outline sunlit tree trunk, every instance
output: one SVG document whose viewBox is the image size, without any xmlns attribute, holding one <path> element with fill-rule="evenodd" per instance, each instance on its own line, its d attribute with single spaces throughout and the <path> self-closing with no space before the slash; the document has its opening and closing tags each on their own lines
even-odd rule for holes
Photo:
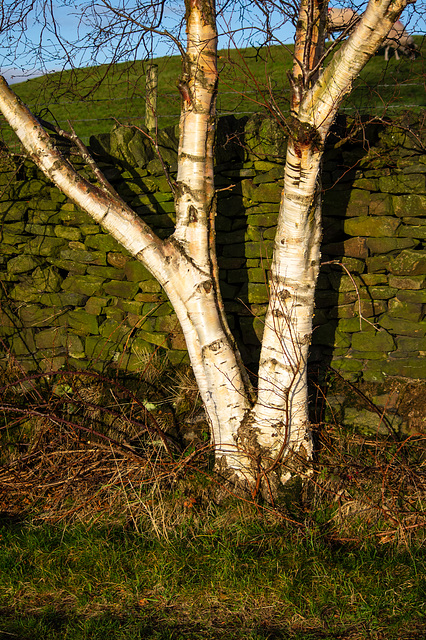
<svg viewBox="0 0 426 640">
<path fill-rule="evenodd" d="M 307 359 L 311 339 L 315 286 L 319 268 L 321 229 L 320 173 L 325 140 L 339 106 L 362 68 L 378 48 L 406 4 L 406 0 L 370 0 L 367 9 L 349 38 L 340 48 L 326 68 L 322 69 L 327 6 L 317 0 L 302 0 L 296 36 L 288 146 L 281 203 L 270 276 L 270 301 L 266 318 L 259 366 L 258 395 L 254 403 L 235 343 L 228 327 L 220 295 L 214 246 L 215 195 L 213 172 L 213 146 L 217 81 L 216 51 L 217 43 L 214 0 L 186 0 L 187 47 L 183 60 L 183 70 L 178 85 L 182 101 L 177 179 L 175 184 L 176 228 L 169 240 L 162 241 L 107 185 L 95 186 L 79 176 L 58 151 L 40 124 L 9 88 L 4 80 L 0 80 L 0 108 L 32 159 L 63 192 L 114 236 L 133 256 L 144 263 L 166 292 L 181 323 L 192 365 L 211 426 L 218 469 L 235 482 L 272 496 L 313 454 L 308 418 L 307 387 Z"/>
<path fill-rule="evenodd" d="M 302 0 L 297 28 L 292 82 L 291 111 L 293 120 L 290 124 L 284 179 L 270 278 L 270 298 L 265 323 L 259 367 L 258 400 L 240 433 L 242 442 L 250 442 L 261 461 L 263 475 L 279 475 L 268 482 L 285 483 L 311 459 L 313 451 L 308 412 L 307 363 L 311 341 L 315 289 L 320 263 L 321 219 L 321 166 L 326 138 L 342 100 L 351 89 L 352 83 L 368 60 L 378 48 L 405 4 L 401 1 L 397 5 L 390 0 L 371 2 L 357 28 L 323 71 L 321 64 L 324 52 L 327 6 L 317 0 Z M 258 434 L 253 446 L 253 433 Z"/>
</svg>

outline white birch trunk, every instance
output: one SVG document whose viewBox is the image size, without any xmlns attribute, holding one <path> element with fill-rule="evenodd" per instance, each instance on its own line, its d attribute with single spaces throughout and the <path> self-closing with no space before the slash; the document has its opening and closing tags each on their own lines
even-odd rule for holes
<svg viewBox="0 0 426 640">
<path fill-rule="evenodd" d="M 288 143 L 283 190 L 270 276 L 270 299 L 265 324 L 259 368 L 258 400 L 250 416 L 250 430 L 257 433 L 256 444 L 257 450 L 264 460 L 263 470 L 266 474 L 277 468 L 279 463 L 290 461 L 280 472 L 280 480 L 283 484 L 291 478 L 291 468 L 297 469 L 297 457 L 302 463 L 312 458 L 312 440 L 309 426 L 307 388 L 307 361 L 312 333 L 315 287 L 320 265 L 321 219 L 320 172 L 325 140 L 342 100 L 350 91 L 354 80 L 368 60 L 378 48 L 406 3 L 384 0 L 370 2 L 364 15 L 350 37 L 341 47 L 324 71 L 320 72 L 316 67 L 322 48 L 315 31 L 315 25 L 325 25 L 324 9 L 319 4 L 316 15 L 311 3 L 302 1 L 295 51 L 292 109 L 295 119 Z M 247 441 L 247 430 L 240 430 L 243 441 Z M 311 33 L 304 26 L 311 19 Z"/>
<path fill-rule="evenodd" d="M 189 356 L 212 429 L 212 438 L 219 466 L 240 472 L 246 463 L 236 444 L 237 430 L 249 408 L 246 385 L 238 354 L 224 315 L 218 283 L 214 249 L 211 240 L 214 236 L 215 195 L 213 175 L 213 151 L 217 74 L 216 59 L 217 37 L 213 0 L 187 0 L 187 56 L 184 62 L 184 72 L 179 86 L 182 97 L 182 108 L 178 174 L 175 198 L 177 219 L 175 233 L 163 243 L 151 230 L 121 199 L 81 178 L 57 150 L 40 124 L 10 89 L 3 78 L 0 82 L 0 108 L 31 158 L 41 169 L 66 195 L 114 236 L 134 257 L 143 262 L 165 290 L 177 314 L 186 340 Z"/>
</svg>

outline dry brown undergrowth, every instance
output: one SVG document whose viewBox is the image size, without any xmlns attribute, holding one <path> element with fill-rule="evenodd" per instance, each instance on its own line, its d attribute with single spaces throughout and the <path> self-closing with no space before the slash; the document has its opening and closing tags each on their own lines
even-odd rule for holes
<svg viewBox="0 0 426 640">
<path fill-rule="evenodd" d="M 173 386 L 170 378 L 162 379 L 163 393 L 147 400 L 149 385 L 144 389 L 139 380 L 136 392 L 98 374 L 60 372 L 43 378 L 29 376 L 17 382 L 16 373 L 10 372 L 3 378 L 1 436 L 3 441 L 0 471 L 0 513 L 22 517 L 33 517 L 45 521 L 78 520 L 90 523 L 100 519 L 125 521 L 136 527 L 149 526 L 160 536 L 166 536 L 191 513 L 205 518 L 216 499 L 222 480 L 209 471 L 212 449 L 204 442 L 207 426 L 194 413 L 197 391 L 187 370 L 179 373 L 182 384 Z M 319 424 L 318 430 L 319 454 L 313 475 L 309 476 L 297 505 L 257 505 L 287 520 L 302 524 L 321 512 L 322 525 L 332 539 L 358 540 L 367 525 L 380 542 L 386 542 L 396 538 L 404 542 L 421 535 L 425 524 L 426 473 L 424 455 L 426 436 L 414 433 L 399 440 L 392 436 L 365 437 L 342 428 L 337 424 Z M 413 414 L 419 409 L 402 392 L 402 399 Z M 185 434 L 191 433 L 192 445 L 185 439 Z M 414 386 L 411 398 L 420 390 Z"/>
</svg>

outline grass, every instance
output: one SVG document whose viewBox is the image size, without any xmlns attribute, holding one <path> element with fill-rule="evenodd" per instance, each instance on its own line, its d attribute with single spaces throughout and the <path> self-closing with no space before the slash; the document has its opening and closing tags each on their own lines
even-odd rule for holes
<svg viewBox="0 0 426 640">
<path fill-rule="evenodd" d="M 147 533 L 139 533 L 122 523 L 106 526 L 60 525 L 2 522 L 1 527 L 0 585 L 1 611 L 0 634 L 15 634 L 23 638 L 44 639 L 54 632 L 56 638 L 251 638 L 255 639 L 276 638 L 423 638 L 426 631 L 424 597 L 426 585 L 421 549 L 414 546 L 408 549 L 386 544 L 380 547 L 368 540 L 361 546 L 347 544 L 333 545 L 317 530 L 296 531 L 278 519 L 260 515 L 254 508 L 234 504 L 230 506 L 235 521 L 229 519 L 229 506 L 212 509 L 208 518 L 195 506 L 167 543 Z"/>
<path fill-rule="evenodd" d="M 36 114 L 50 121 L 56 120 L 61 127 L 69 129 L 68 120 L 72 123 L 78 135 L 87 143 L 90 136 L 109 131 L 116 121 L 141 126 L 144 120 L 145 102 L 144 62 L 135 62 L 94 67 L 51 74 L 14 85 L 14 90 Z M 220 81 L 218 103 L 218 115 L 232 113 L 238 116 L 278 109 L 284 116 L 288 115 L 289 84 L 287 74 L 292 64 L 292 47 L 275 47 L 265 51 L 250 49 L 219 52 Z M 346 99 L 342 107 L 343 112 L 353 115 L 359 112 L 380 117 L 404 113 L 409 108 L 413 113 L 424 108 L 424 63 L 421 55 L 414 61 L 402 57 L 398 62 L 392 57 L 387 64 L 381 54 L 371 59 L 356 82 L 351 96 Z M 180 57 L 158 58 L 159 74 L 158 122 L 160 127 L 177 124 L 179 119 L 180 99 L 175 83 L 181 72 Z M 12 134 L 3 122 L 3 138 L 12 145 Z M 423 38 L 416 37 L 418 46 L 423 47 Z"/>
</svg>

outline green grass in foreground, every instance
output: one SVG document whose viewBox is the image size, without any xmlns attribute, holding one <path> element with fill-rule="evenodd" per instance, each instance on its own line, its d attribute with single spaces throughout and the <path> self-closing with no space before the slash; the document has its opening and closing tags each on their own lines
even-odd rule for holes
<svg viewBox="0 0 426 640">
<path fill-rule="evenodd" d="M 323 536 L 319 522 L 309 530 L 296 532 L 290 525 L 261 515 L 255 508 L 236 503 L 202 512 L 195 506 L 167 541 L 125 525 L 103 525 L 101 519 L 92 527 L 79 524 L 40 525 L 3 519 L 0 526 L 0 639 L 13 638 L 37 640 L 56 639 L 195 639 L 227 638 L 260 640 L 273 639 L 346 639 L 421 640 L 426 636 L 425 605 L 426 582 L 421 548 L 413 545 L 409 548 L 369 541 L 367 526 L 364 543 L 332 543 Z"/>
</svg>

